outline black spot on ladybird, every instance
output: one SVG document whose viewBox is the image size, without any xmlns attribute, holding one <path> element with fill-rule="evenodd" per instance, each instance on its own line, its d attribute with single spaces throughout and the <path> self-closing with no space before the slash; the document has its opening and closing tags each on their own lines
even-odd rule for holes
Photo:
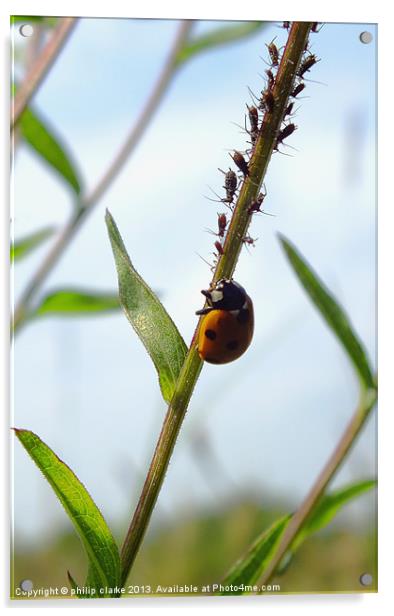
<svg viewBox="0 0 394 616">
<path fill-rule="evenodd" d="M 239 345 L 239 341 L 237 340 L 232 340 L 226 344 L 226 347 L 227 349 L 232 351 L 236 349 Z"/>
<path fill-rule="evenodd" d="M 217 336 L 215 331 L 210 329 L 208 329 L 205 331 L 205 335 L 208 339 L 212 340 L 215 340 Z"/>
</svg>

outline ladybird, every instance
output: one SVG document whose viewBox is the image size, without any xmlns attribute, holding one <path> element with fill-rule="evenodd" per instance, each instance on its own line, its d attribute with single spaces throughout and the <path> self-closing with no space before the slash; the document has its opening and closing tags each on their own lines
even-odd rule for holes
<svg viewBox="0 0 394 616">
<path fill-rule="evenodd" d="M 214 364 L 223 364 L 231 362 L 241 356 L 249 346 L 252 339 L 254 327 L 254 320 L 253 303 L 243 287 L 233 280 L 221 279 L 211 289 L 200 291 L 207 299 L 208 306 L 196 312 L 197 315 L 204 315 L 199 331 L 198 348 L 199 356 L 206 362 Z"/>
</svg>

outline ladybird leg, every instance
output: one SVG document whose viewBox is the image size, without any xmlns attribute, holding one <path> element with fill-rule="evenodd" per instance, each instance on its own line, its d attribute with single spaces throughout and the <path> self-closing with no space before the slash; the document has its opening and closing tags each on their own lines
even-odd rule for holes
<svg viewBox="0 0 394 616">
<path fill-rule="evenodd" d="M 212 311 L 213 309 L 212 307 L 209 307 L 196 311 L 195 315 L 205 315 Z"/>
</svg>

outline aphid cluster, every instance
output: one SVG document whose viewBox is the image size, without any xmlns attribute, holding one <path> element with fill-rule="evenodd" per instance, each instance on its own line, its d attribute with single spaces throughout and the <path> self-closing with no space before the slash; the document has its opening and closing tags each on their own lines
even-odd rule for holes
<svg viewBox="0 0 394 616">
<path fill-rule="evenodd" d="M 244 152 L 234 150 L 230 155 L 235 165 L 235 170 L 229 168 L 227 172 L 219 169 L 224 175 L 224 181 L 223 188 L 226 196 L 220 196 L 216 194 L 218 202 L 222 203 L 232 212 L 234 208 L 239 189 L 250 173 L 249 165 L 260 134 L 262 124 L 266 115 L 275 112 L 276 98 L 275 86 L 277 73 L 281 60 L 281 48 L 276 45 L 275 38 L 267 45 L 267 55 L 266 62 L 268 66 L 265 71 L 265 84 L 258 98 L 250 91 L 254 100 L 252 105 L 247 105 L 247 111 L 245 115 L 245 130 L 249 138 L 248 142 L 251 147 Z M 295 76 L 295 83 L 283 116 L 283 123 L 276 136 L 274 150 L 279 152 L 279 146 L 286 145 L 285 141 L 293 134 L 297 127 L 293 121 L 295 101 L 306 87 L 304 81 L 307 74 L 318 60 L 314 53 L 310 53 L 308 43 L 305 47 L 304 54 Z M 211 269 L 213 270 L 221 257 L 225 252 L 225 242 L 228 225 L 226 213 L 218 212 L 217 229 L 209 231 L 216 236 L 214 243 L 214 261 Z M 248 214 L 251 216 L 257 213 L 264 213 L 262 207 L 266 193 L 264 192 L 248 205 Z M 254 245 L 255 240 L 249 234 L 242 240 L 245 246 Z M 310 31 L 319 32 L 319 25 L 316 21 Z M 283 28 L 289 31 L 291 26 L 291 22 L 283 22 Z"/>
<path fill-rule="evenodd" d="M 243 287 L 233 280 L 223 278 L 201 292 L 206 299 L 205 307 L 195 313 L 203 317 L 198 335 L 197 350 L 201 359 L 212 364 L 222 364 L 230 362 L 241 356 L 249 346 L 252 340 L 254 324 L 253 303 Z M 245 117 L 245 129 L 250 139 L 251 148 L 245 152 L 235 150 L 230 155 L 238 171 L 230 169 L 226 172 L 219 169 L 225 176 L 223 188 L 225 192 L 225 198 L 217 195 L 218 201 L 224 204 L 232 211 L 239 186 L 250 176 L 250 161 L 260 134 L 262 123 L 267 114 L 274 113 L 276 104 L 275 93 L 276 74 L 281 60 L 280 51 L 273 40 L 267 45 L 269 60 L 269 68 L 265 71 L 267 78 L 259 99 L 252 93 L 255 103 L 251 106 L 247 105 L 247 117 Z M 318 60 L 314 54 L 310 52 L 308 43 L 304 51 L 304 56 L 295 74 L 295 83 L 289 98 L 296 99 L 305 88 L 304 77 Z M 228 221 L 226 214 L 217 212 L 217 230 L 211 232 L 216 238 L 214 242 L 215 246 L 213 270 L 225 252 Z M 294 113 L 295 100 L 289 100 L 283 115 L 283 124 L 277 133 L 274 147 L 275 151 L 298 128 L 291 120 Z M 266 195 L 265 188 L 255 199 L 250 202 L 247 211 L 249 217 L 263 212 L 262 206 Z M 255 245 L 255 239 L 248 232 L 242 239 L 243 245 L 247 248 Z M 283 22 L 283 27 L 288 31 L 291 26 L 291 22 Z M 313 23 L 312 32 L 318 32 L 318 23 Z"/>
<path fill-rule="evenodd" d="M 239 185 L 249 176 L 249 162 L 258 139 L 263 118 L 265 113 L 272 113 L 275 107 L 275 100 L 273 92 L 275 84 L 276 72 L 280 63 L 281 55 L 274 38 L 267 46 L 269 67 L 266 71 L 266 82 L 259 99 L 253 95 L 257 102 L 251 106 L 247 105 L 247 114 L 245 120 L 245 129 L 250 139 L 250 148 L 243 153 L 235 150 L 230 155 L 239 173 L 238 174 L 230 168 L 225 172 L 220 169 L 225 177 L 223 188 L 226 196 L 221 197 L 217 195 L 218 201 L 225 204 L 232 212 Z M 227 228 L 227 218 L 225 213 L 218 213 L 217 230 L 207 230 L 217 237 L 214 242 L 215 253 L 213 253 L 214 259 L 211 269 L 213 270 L 224 253 L 224 247 Z M 250 203 L 248 210 L 249 216 L 262 211 L 262 205 L 266 192 L 259 194 L 256 200 Z M 248 234 L 242 241 L 247 246 L 254 245 L 255 240 Z M 288 107 L 288 115 L 291 115 L 292 108 Z"/>
<path fill-rule="evenodd" d="M 305 47 L 304 55 L 296 73 L 296 82 L 290 96 L 291 99 L 296 99 L 303 91 L 306 87 L 304 81 L 306 73 L 310 71 L 313 66 L 319 61 L 315 54 L 311 53 L 309 50 L 309 40 Z M 293 134 L 297 127 L 293 122 L 289 122 L 289 117 L 293 116 L 294 100 L 291 100 L 288 105 L 284 113 L 283 119 L 284 123 L 278 132 L 274 149 L 275 150 L 279 151 L 278 145 L 283 144 L 284 140 Z M 320 28 L 318 23 L 314 22 L 311 29 L 312 32 L 318 32 Z M 288 30 L 290 26 L 290 22 L 283 22 L 283 28 Z"/>
</svg>

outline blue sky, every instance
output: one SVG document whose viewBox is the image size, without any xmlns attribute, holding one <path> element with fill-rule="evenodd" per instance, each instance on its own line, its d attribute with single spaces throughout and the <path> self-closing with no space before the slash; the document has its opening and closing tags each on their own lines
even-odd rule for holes
<svg viewBox="0 0 394 616">
<path fill-rule="evenodd" d="M 263 503 L 267 492 L 297 505 L 331 452 L 357 401 L 357 383 L 345 355 L 298 285 L 279 247 L 276 231 L 292 240 L 344 306 L 373 360 L 375 350 L 375 46 L 360 44 L 359 32 L 369 29 L 377 40 L 376 27 L 369 25 L 328 24 L 311 39 L 313 52 L 321 59 L 311 73 L 295 119 L 298 128 L 283 151 L 292 156 L 273 155 L 266 180 L 266 208 L 274 217 L 256 216 L 250 231 L 257 245 L 242 254 L 235 278 L 245 286 L 255 302 L 256 326 L 254 343 L 242 359 L 226 366 L 204 366 L 158 502 L 163 512 L 175 518 L 184 512 L 223 505 L 238 490 L 250 489 Z M 251 104 L 247 86 L 257 93 L 262 89 L 266 44 L 276 36 L 278 45 L 285 42 L 285 33 L 274 24 L 249 40 L 198 56 L 180 71 L 140 145 L 46 283 L 45 290 L 70 285 L 108 290 L 116 288 L 116 275 L 104 221 L 105 208 L 111 209 L 136 268 L 152 287 L 160 291 L 163 302 L 188 344 L 196 324 L 195 310 L 203 305 L 199 291 L 209 283 L 210 270 L 197 254 L 210 259 L 213 237 L 203 230 L 215 227 L 219 205 L 205 199 L 210 187 L 220 193 L 224 177 L 216 170 L 230 165 L 229 149 L 244 149 L 245 137 L 234 123 L 242 125 L 247 102 Z M 14 425 L 34 430 L 74 469 L 110 521 L 121 524 L 133 507 L 165 413 L 152 363 L 122 314 L 97 319 L 40 321 L 23 330 L 15 345 L 15 394 Z M 87 19 L 81 21 L 36 98 L 35 103 L 68 144 L 90 188 L 103 172 L 147 98 L 176 32 L 177 21 Z M 14 177 L 14 229 L 16 238 L 47 224 L 63 225 L 72 207 L 69 191 L 22 146 L 17 156 Z M 23 450 L 15 445 L 15 520 L 17 537 L 37 541 L 66 520 L 62 510 Z M 372 420 L 335 483 L 375 475 L 374 426 Z M 220 493 L 215 495 L 193 456 L 190 444 L 194 433 L 206 435 L 224 472 L 211 469 Z M 15 270 L 16 296 L 47 250 L 47 245 Z M 200 32 L 218 25 L 207 22 L 197 25 Z M 152 521 L 160 523 L 160 508 Z"/>
</svg>

